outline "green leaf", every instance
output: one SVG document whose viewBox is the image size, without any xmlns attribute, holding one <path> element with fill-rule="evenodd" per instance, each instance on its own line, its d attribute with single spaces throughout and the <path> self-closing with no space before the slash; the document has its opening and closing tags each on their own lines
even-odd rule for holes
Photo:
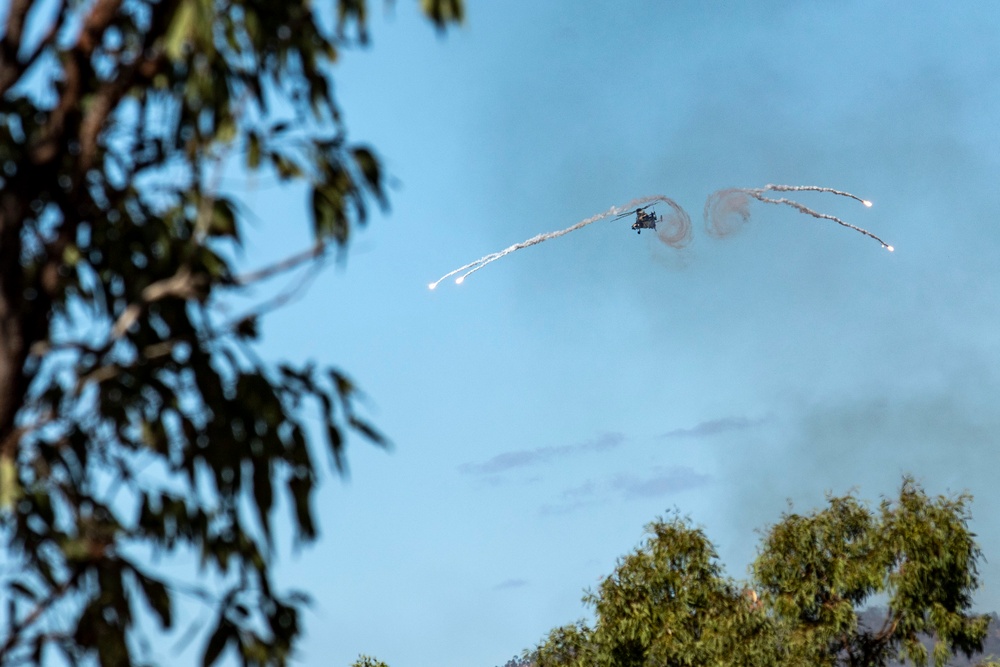
<svg viewBox="0 0 1000 667">
<path fill-rule="evenodd" d="M 331 237 L 340 245 L 346 243 L 349 234 L 348 223 L 343 209 L 344 203 L 342 194 L 337 188 L 324 184 L 313 186 L 312 197 L 312 204 L 314 220 L 314 229 L 317 239 L 323 239 Z"/>
<path fill-rule="evenodd" d="M 383 447 L 388 447 L 388 442 L 384 436 L 372 426 L 366 422 L 356 417 L 351 417 L 350 422 L 351 427 L 355 429 L 361 433 L 373 443 Z"/>
<path fill-rule="evenodd" d="M 160 622 L 162 627 L 169 629 L 172 625 L 172 618 L 171 601 L 169 593 L 165 584 L 136 570 L 134 570 L 142 590 L 150 606 L 156 614 Z"/>
<path fill-rule="evenodd" d="M 272 539 L 270 520 L 270 513 L 273 502 L 272 474 L 273 470 L 269 460 L 255 460 L 253 464 L 253 488 L 255 504 L 264 534 L 266 540 L 270 543 Z"/>
<path fill-rule="evenodd" d="M 252 131 L 248 133 L 247 142 L 247 167 L 250 169 L 257 169 L 261 162 L 261 148 L 260 139 L 257 133 Z"/>
<path fill-rule="evenodd" d="M 313 483 L 309 475 L 297 475 L 291 477 L 288 482 L 288 489 L 293 500 L 295 512 L 298 540 L 309 541 L 314 540 L 317 534 L 311 508 L 311 496 L 313 489 Z"/>
<path fill-rule="evenodd" d="M 357 147 L 352 150 L 352 154 L 355 162 L 365 181 L 366 185 L 384 207 L 388 203 L 383 189 L 381 167 L 371 150 L 364 147 Z"/>
<path fill-rule="evenodd" d="M 195 23 L 195 0 L 182 0 L 164 37 L 164 51 L 169 59 L 173 61 L 180 60 L 184 54 L 184 47 L 191 37 Z"/>
<path fill-rule="evenodd" d="M 102 609 L 96 598 L 90 600 L 81 613 L 74 632 L 73 639 L 78 645 L 85 647 L 92 647 L 97 643 L 98 635 L 98 622 Z"/>
<path fill-rule="evenodd" d="M 18 476 L 17 466 L 13 459 L 5 455 L 0 455 L 0 511 L 5 512 L 11 510 L 16 502 L 22 497 L 22 491 Z"/>
<path fill-rule="evenodd" d="M 329 201 L 321 191 L 319 187 L 313 186 L 311 194 L 311 200 L 313 216 L 313 222 L 314 234 L 317 239 L 320 239 L 327 235 L 327 230 L 332 226 L 334 216 L 332 206 Z"/>
<path fill-rule="evenodd" d="M 227 144 L 231 142 L 237 135 L 237 126 L 234 118 L 227 114 L 220 119 L 215 129 L 215 140 L 220 143 Z"/>
<path fill-rule="evenodd" d="M 350 667 L 388 667 L 388 665 L 382 661 L 367 655 L 361 654 L 356 661 Z"/>
<path fill-rule="evenodd" d="M 236 216 L 233 204 L 228 199 L 219 197 L 214 200 L 208 232 L 209 236 L 226 236 L 238 239 Z"/>
<path fill-rule="evenodd" d="M 78 247 L 73 244 L 67 244 L 63 250 L 63 262 L 68 266 L 76 266 L 82 257 L 82 255 Z"/>
<path fill-rule="evenodd" d="M 329 375 L 336 388 L 337 391 L 340 396 L 346 399 L 354 394 L 356 390 L 353 381 L 341 372 L 334 370 L 330 370 Z"/>
<path fill-rule="evenodd" d="M 464 17 L 464 8 L 462 0 L 422 0 L 422 7 L 424 12 L 434 23 L 440 29 L 444 29 L 448 23 L 461 23 Z"/>
<path fill-rule="evenodd" d="M 217 661 L 228 642 L 236 638 L 236 632 L 234 626 L 227 620 L 223 617 L 221 617 L 207 644 L 202 660 L 202 667 L 209 667 Z"/>
<path fill-rule="evenodd" d="M 70 562 L 80 562 L 89 560 L 91 557 L 91 541 L 86 536 L 67 539 L 60 545 L 64 558 Z"/>
<path fill-rule="evenodd" d="M 328 419 L 326 427 L 328 443 L 330 450 L 336 469 L 339 473 L 344 474 L 346 469 L 346 465 L 343 453 L 343 442 L 341 432 L 334 423 Z"/>
<path fill-rule="evenodd" d="M 259 337 L 258 316 L 254 315 L 250 315 L 243 318 L 236 324 L 235 329 L 236 334 L 241 338 L 247 340 L 255 340 Z"/>
<path fill-rule="evenodd" d="M 303 174 L 301 168 L 295 163 L 287 157 L 279 153 L 272 153 L 271 158 L 279 177 L 284 180 L 301 177 Z"/>
</svg>

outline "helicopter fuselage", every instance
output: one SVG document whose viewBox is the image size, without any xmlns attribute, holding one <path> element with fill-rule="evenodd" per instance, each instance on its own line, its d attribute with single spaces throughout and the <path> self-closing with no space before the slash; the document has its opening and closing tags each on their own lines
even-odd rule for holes
<svg viewBox="0 0 1000 667">
<path fill-rule="evenodd" d="M 657 217 L 656 213 L 647 213 L 641 209 L 636 212 L 636 219 L 631 228 L 641 234 L 641 229 L 656 229 Z"/>
</svg>

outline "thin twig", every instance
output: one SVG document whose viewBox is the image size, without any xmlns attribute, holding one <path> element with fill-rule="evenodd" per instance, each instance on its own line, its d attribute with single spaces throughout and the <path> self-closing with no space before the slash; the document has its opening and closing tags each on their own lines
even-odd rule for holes
<svg viewBox="0 0 1000 667">
<path fill-rule="evenodd" d="M 235 328 L 238 323 L 249 318 L 255 318 L 282 307 L 299 297 L 324 267 L 323 261 L 316 261 L 297 281 L 270 299 L 259 304 L 251 310 L 238 317 L 234 318 L 228 328 Z"/>
<path fill-rule="evenodd" d="M 257 270 L 233 277 L 232 283 L 237 286 L 243 287 L 275 276 L 294 269 L 306 262 L 322 256 L 329 247 L 329 243 L 324 241 L 318 241 L 312 247 L 288 257 L 275 263 Z"/>
<path fill-rule="evenodd" d="M 155 282 L 149 285 L 143 290 L 139 301 L 129 304 L 116 321 L 112 329 L 112 340 L 120 338 L 139 318 L 147 306 L 152 303 L 170 297 L 176 297 L 187 300 L 196 299 L 203 295 L 205 286 L 205 276 L 194 274 L 188 265 L 182 265 L 173 276 Z"/>
<path fill-rule="evenodd" d="M 65 582 L 56 589 L 44 600 L 38 603 L 34 609 L 18 623 L 13 623 L 6 641 L 0 649 L 0 665 L 4 662 L 10 650 L 16 647 L 21 638 L 21 633 L 38 619 L 42 614 L 62 597 L 76 581 L 82 570 L 78 570 Z"/>
</svg>

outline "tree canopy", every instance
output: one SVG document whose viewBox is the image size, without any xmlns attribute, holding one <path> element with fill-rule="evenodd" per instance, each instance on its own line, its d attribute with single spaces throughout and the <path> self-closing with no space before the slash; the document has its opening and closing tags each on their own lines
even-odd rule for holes
<svg viewBox="0 0 1000 667">
<path fill-rule="evenodd" d="M 339 0 L 326 4 L 297 0 L 12 0 L 5 5 L 0 43 L 0 537 L 3 541 L 0 665 L 38 664 L 53 650 L 71 663 L 122 665 L 149 661 L 143 631 L 174 628 L 179 594 L 212 607 L 215 619 L 201 637 L 203 664 L 212 664 L 227 650 L 245 664 L 285 664 L 294 649 L 306 596 L 272 586 L 277 495 L 284 495 L 296 541 L 309 542 L 319 534 L 311 502 L 323 457 L 342 470 L 345 436 L 351 431 L 379 444 L 384 438 L 356 412 L 352 380 L 336 369 L 265 362 L 253 350 L 260 317 L 278 304 L 266 301 L 235 317 L 217 307 L 232 294 L 344 247 L 373 205 L 387 205 L 383 170 L 373 148 L 350 141 L 333 90 L 330 69 L 343 50 L 368 41 L 366 0 Z M 239 199 L 215 187 L 222 168 L 238 168 L 308 185 L 315 245 L 297 255 L 242 272 L 232 262 L 248 213 Z M 462 19 L 462 0 L 422 0 L 422 10 L 439 31 Z M 179 555 L 201 566 L 184 582 L 157 573 L 151 554 Z M 303 416 L 309 404 L 321 417 L 325 455 Z"/>
<path fill-rule="evenodd" d="M 763 537 L 749 582 L 741 585 L 724 574 L 715 550 L 703 531 L 677 515 L 648 525 L 648 538 L 635 551 L 619 560 L 614 572 L 583 599 L 594 611 L 593 623 L 582 621 L 553 630 L 530 656 L 538 667 L 640 667 L 656 665 L 756 665 L 882 667 L 897 659 L 941 667 L 955 654 L 969 655 L 982 649 L 990 617 L 971 613 L 972 594 L 978 586 L 977 565 L 982 556 L 968 527 L 968 497 L 929 497 L 916 482 L 906 479 L 897 498 L 872 508 L 853 496 L 829 497 L 825 509 L 808 514 L 787 513 Z M 885 600 L 888 608 L 883 623 L 870 628 L 859 615 L 868 604 Z"/>
</svg>

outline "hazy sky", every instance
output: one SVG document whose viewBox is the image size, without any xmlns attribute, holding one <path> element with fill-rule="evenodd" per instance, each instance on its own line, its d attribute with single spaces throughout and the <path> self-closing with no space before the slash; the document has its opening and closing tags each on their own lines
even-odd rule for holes
<svg viewBox="0 0 1000 667">
<path fill-rule="evenodd" d="M 675 508 L 706 528 L 731 576 L 744 577 L 761 529 L 778 520 L 790 501 L 803 512 L 822 505 L 825 493 L 855 492 L 872 502 L 895 491 L 910 472 L 932 493 L 972 492 L 976 531 L 987 556 L 979 605 L 1000 609 L 1000 474 L 1000 262 L 1000 50 L 1000 3 L 764 0 L 729 2 L 470 2 L 466 26 L 440 39 L 406 0 L 390 15 L 375 14 L 371 49 L 346 53 L 334 75 L 352 138 L 375 144 L 395 180 L 391 212 L 358 235 L 345 262 L 316 279 L 307 296 L 267 320 L 263 355 L 339 365 L 365 389 L 370 417 L 396 444 L 389 454 L 352 439 L 346 484 L 329 475 L 317 499 L 324 539 L 314 548 L 281 557 L 281 580 L 316 596 L 300 658 L 307 665 L 347 665 L 362 651 L 395 666 L 492 667 L 541 639 L 549 629 L 586 614 L 579 597 L 640 541 L 644 524 Z M 478 257 L 647 195 L 668 195 L 692 214 L 694 240 L 681 252 L 629 230 L 629 221 L 604 221 L 504 258 L 457 286 L 447 282 L 431 293 L 426 283 Z M 803 194 L 801 202 L 871 230 L 897 247 L 893 254 L 856 232 L 779 207 L 753 204 L 750 224 L 722 241 L 705 234 L 701 208 L 711 191 L 769 183 L 822 185 L 850 191 L 875 202 L 871 210 L 844 198 Z M 247 255 L 248 266 L 308 244 L 305 193 L 257 183 L 247 197 L 259 221 Z"/>
</svg>

